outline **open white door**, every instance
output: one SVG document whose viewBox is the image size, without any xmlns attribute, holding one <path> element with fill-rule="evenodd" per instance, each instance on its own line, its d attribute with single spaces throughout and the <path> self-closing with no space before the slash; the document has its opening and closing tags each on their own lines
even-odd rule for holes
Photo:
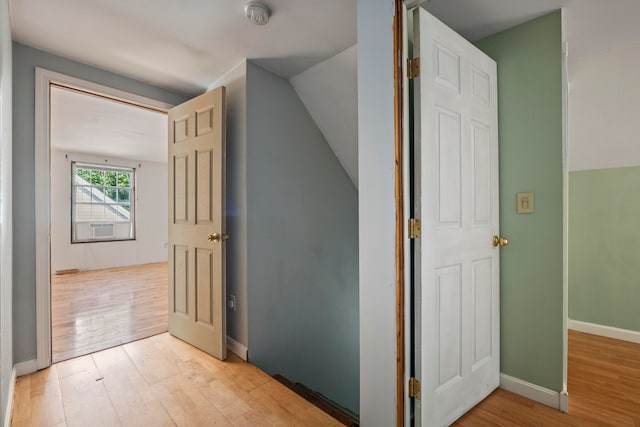
<svg viewBox="0 0 640 427">
<path fill-rule="evenodd" d="M 225 232 L 224 212 L 225 88 L 220 87 L 173 108 L 169 113 L 169 154 L 168 158 L 169 180 L 169 332 L 179 338 L 222 360 L 226 359 L 226 332 L 224 250 L 226 237 Z"/>
<path fill-rule="evenodd" d="M 496 63 L 474 46 L 427 12 L 419 8 L 414 13 L 414 56 L 420 57 L 420 75 L 415 81 L 416 169 L 415 207 L 422 224 L 421 239 L 417 241 L 419 258 L 416 276 L 421 316 L 418 325 L 420 347 L 416 356 L 420 362 L 421 398 L 417 416 L 425 427 L 449 425 L 493 391 L 499 384 L 499 249 L 493 246 L 492 237 L 499 232 L 498 191 L 498 149 Z"/>
</svg>

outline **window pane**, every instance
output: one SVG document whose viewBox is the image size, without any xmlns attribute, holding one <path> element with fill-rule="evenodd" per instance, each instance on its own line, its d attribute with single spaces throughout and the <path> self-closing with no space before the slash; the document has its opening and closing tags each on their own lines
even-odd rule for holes
<svg viewBox="0 0 640 427">
<path fill-rule="evenodd" d="M 104 221 L 105 219 L 105 206 L 103 205 L 91 205 L 91 216 L 90 220 L 93 221 Z"/>
<path fill-rule="evenodd" d="M 104 203 L 104 193 L 102 188 L 96 187 L 90 187 L 91 195 L 91 199 L 92 203 Z"/>
<path fill-rule="evenodd" d="M 122 216 L 120 212 L 119 213 L 118 205 L 106 205 L 105 208 L 105 214 L 104 219 L 110 221 L 118 221 Z"/>
<path fill-rule="evenodd" d="M 123 202 L 129 202 L 130 200 L 130 191 L 132 190 L 126 189 L 118 189 L 118 201 Z"/>
<path fill-rule="evenodd" d="M 106 200 L 105 198 L 106 203 L 111 203 L 116 202 L 117 198 L 117 193 L 116 189 L 112 188 L 106 188 L 105 190 L 104 188 L 104 193 L 107 198 Z"/>
<path fill-rule="evenodd" d="M 75 189 L 75 194 L 76 202 L 81 203 L 90 203 L 91 201 L 91 187 L 85 186 L 76 186 Z"/>
<path fill-rule="evenodd" d="M 89 170 L 82 168 L 77 168 L 76 171 L 76 175 L 88 183 L 90 182 L 91 173 Z"/>
<path fill-rule="evenodd" d="M 76 207 L 75 218 L 76 222 L 82 222 L 91 220 L 91 205 L 89 204 L 77 204 Z"/>
<path fill-rule="evenodd" d="M 117 172 L 111 171 L 107 171 L 105 175 L 105 180 L 104 185 L 107 186 L 113 186 L 113 187 L 117 186 Z"/>
<path fill-rule="evenodd" d="M 100 186 L 104 184 L 104 172 L 99 170 L 92 170 L 91 173 L 91 184 Z"/>
<path fill-rule="evenodd" d="M 129 173 L 118 173 L 118 181 L 117 186 L 120 187 L 131 187 L 131 174 Z"/>
</svg>

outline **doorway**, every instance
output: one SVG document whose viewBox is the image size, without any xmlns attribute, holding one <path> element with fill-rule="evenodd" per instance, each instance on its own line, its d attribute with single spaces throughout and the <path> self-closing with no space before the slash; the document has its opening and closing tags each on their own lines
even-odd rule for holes
<svg viewBox="0 0 640 427">
<path fill-rule="evenodd" d="M 167 119 L 165 112 L 119 101 L 100 95 L 86 93 L 73 88 L 50 84 L 51 156 L 51 299 L 52 363 L 57 362 L 167 331 L 167 212 L 167 159 L 166 155 Z"/>
<path fill-rule="evenodd" d="M 39 68 L 36 72 L 36 219 L 37 359 L 38 370 L 52 363 L 161 332 L 167 327 L 152 316 L 167 317 L 166 290 L 166 235 L 166 198 L 166 112 L 171 105 Z M 136 127 L 136 115 L 154 117 L 156 132 Z M 148 136 L 147 144 L 157 144 L 156 152 L 141 141 Z M 63 122 L 58 114 L 78 121 Z M 112 132 L 105 131 L 109 127 L 116 129 Z"/>
</svg>

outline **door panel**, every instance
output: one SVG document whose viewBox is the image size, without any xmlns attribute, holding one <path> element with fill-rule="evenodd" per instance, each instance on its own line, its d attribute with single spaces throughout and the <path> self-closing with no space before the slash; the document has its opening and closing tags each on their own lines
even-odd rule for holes
<svg viewBox="0 0 640 427">
<path fill-rule="evenodd" d="M 450 424 L 494 390 L 499 385 L 499 249 L 492 246 L 492 236 L 498 234 L 498 163 L 496 63 L 425 11 L 418 8 L 414 13 L 414 51 L 421 61 L 420 76 L 414 81 L 416 141 L 415 201 L 422 223 L 422 238 L 416 242 L 417 272 L 419 327 L 419 373 L 423 388 L 417 416 L 423 426 L 438 426 Z"/>
<path fill-rule="evenodd" d="M 224 237 L 224 158 L 225 88 L 221 87 L 175 107 L 169 113 L 169 256 L 169 329 L 170 333 L 220 359 L 226 359 L 226 322 L 225 303 L 224 238 L 212 240 L 207 237 L 217 234 Z"/>
</svg>

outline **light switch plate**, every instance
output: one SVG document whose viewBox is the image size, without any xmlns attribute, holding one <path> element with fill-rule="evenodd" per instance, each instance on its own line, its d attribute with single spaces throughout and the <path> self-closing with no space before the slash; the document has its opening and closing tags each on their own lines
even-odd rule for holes
<svg viewBox="0 0 640 427">
<path fill-rule="evenodd" d="M 517 214 L 527 214 L 534 213 L 534 192 L 521 192 L 517 194 Z"/>
</svg>

